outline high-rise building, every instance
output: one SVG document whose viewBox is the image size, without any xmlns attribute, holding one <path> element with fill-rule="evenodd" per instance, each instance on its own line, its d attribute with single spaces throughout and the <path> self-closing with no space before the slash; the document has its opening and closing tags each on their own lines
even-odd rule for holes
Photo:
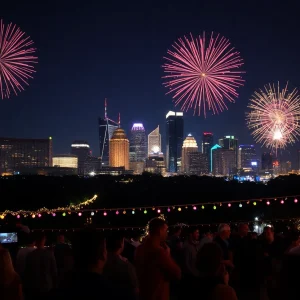
<svg viewBox="0 0 300 300">
<path fill-rule="evenodd" d="M 265 152 L 262 154 L 261 165 L 262 170 L 268 171 L 269 170 L 273 170 L 273 156 L 271 152 Z"/>
<path fill-rule="evenodd" d="M 145 171 L 148 172 L 153 173 L 160 174 L 164 175 L 166 171 L 165 165 L 164 156 L 162 152 L 158 153 L 156 153 L 150 154 L 147 160 L 146 159 Z"/>
<path fill-rule="evenodd" d="M 209 132 L 203 132 L 202 141 L 202 153 L 207 155 L 208 159 L 209 160 L 210 160 L 211 148 L 214 146 L 213 141 L 213 133 Z"/>
<path fill-rule="evenodd" d="M 107 166 L 109 162 L 109 141 L 112 137 L 114 132 L 120 125 L 120 114 L 118 122 L 111 120 L 107 115 L 107 101 L 105 98 L 105 113 L 104 118 L 100 117 L 99 119 L 98 117 L 99 133 L 99 140 L 100 156 L 102 163 L 102 165 Z"/>
<path fill-rule="evenodd" d="M 254 145 L 240 145 L 238 149 L 238 169 L 249 168 L 253 168 L 255 165 L 257 168 L 257 158 L 255 149 Z"/>
<path fill-rule="evenodd" d="M 130 141 L 130 162 L 144 162 L 147 156 L 147 148 L 146 135 L 144 127 L 142 123 L 134 123 L 131 130 Z"/>
<path fill-rule="evenodd" d="M 198 146 L 196 141 L 194 137 L 190 134 L 186 137 L 186 138 L 183 143 L 182 149 L 182 153 L 181 158 L 182 156 L 181 165 L 181 173 L 185 173 L 189 174 L 189 163 L 188 154 L 191 152 L 198 152 Z"/>
<path fill-rule="evenodd" d="M 167 171 L 172 173 L 176 173 L 180 171 L 181 161 L 181 153 L 183 142 L 184 121 L 183 120 L 183 112 L 177 112 L 169 111 L 166 116 L 166 163 Z"/>
<path fill-rule="evenodd" d="M 53 156 L 53 167 L 68 168 L 72 168 L 77 169 L 78 167 L 78 159 L 77 155 L 72 155 L 66 154 L 68 155 L 57 155 Z"/>
<path fill-rule="evenodd" d="M 3 173 L 12 174 L 15 172 L 20 172 L 20 170 L 25 168 L 48 167 L 52 167 L 52 139 L 51 137 L 48 139 L 28 139 L 6 138 L 0 138 L 0 173 L 3 174 Z"/>
<path fill-rule="evenodd" d="M 199 175 L 197 176 L 204 175 L 208 175 L 209 173 L 209 162 L 207 154 L 205 154 L 198 152 L 190 152 L 188 153 L 189 169 L 189 175 Z"/>
<path fill-rule="evenodd" d="M 88 175 L 94 174 L 96 174 L 100 171 L 101 167 L 101 159 L 98 157 L 90 156 L 87 159 L 86 158 L 84 170 L 85 168 L 85 174 L 90 174 Z"/>
<path fill-rule="evenodd" d="M 146 157 L 147 157 L 147 148 L 146 135 L 144 127 L 142 123 L 134 123 L 131 130 L 130 139 L 130 150 L 129 154 L 130 158 L 130 169 L 134 171 L 132 172 L 135 174 L 142 174 L 144 170 Z"/>
<path fill-rule="evenodd" d="M 221 148 L 218 148 L 212 151 L 213 159 L 213 174 L 217 176 L 228 176 L 233 174 L 235 167 L 235 162 L 236 164 L 235 157 L 235 151 L 233 150 Z"/>
<path fill-rule="evenodd" d="M 76 155 L 78 158 L 78 175 L 86 175 L 85 166 L 86 161 L 91 154 L 90 146 L 89 145 L 86 141 L 76 140 L 71 145 L 71 153 L 72 155 Z"/>
<path fill-rule="evenodd" d="M 235 159 L 235 163 L 234 168 L 238 169 L 238 139 L 233 136 L 225 136 L 221 139 L 219 139 L 219 145 L 223 148 L 228 150 L 232 150 L 234 151 Z"/>
<path fill-rule="evenodd" d="M 159 131 L 159 126 L 158 124 L 157 128 L 152 131 L 148 136 L 148 156 L 154 153 L 159 153 L 161 150 L 161 135 Z"/>
<path fill-rule="evenodd" d="M 215 144 L 210 150 L 209 164 L 210 172 L 211 174 L 213 171 L 213 151 L 217 149 L 221 148 L 221 146 L 217 144 Z"/>
<path fill-rule="evenodd" d="M 125 167 L 125 171 L 129 169 L 129 141 L 127 138 L 124 130 L 120 128 L 119 128 L 114 131 L 112 138 L 110 139 L 109 146 L 109 163 L 110 167 Z"/>
</svg>

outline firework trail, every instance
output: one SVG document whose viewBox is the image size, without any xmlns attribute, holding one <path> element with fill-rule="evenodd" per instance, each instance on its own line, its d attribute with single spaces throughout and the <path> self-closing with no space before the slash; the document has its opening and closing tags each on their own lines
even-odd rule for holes
<svg viewBox="0 0 300 300">
<path fill-rule="evenodd" d="M 9 98 L 12 92 L 16 95 L 24 89 L 24 85 L 28 85 L 28 81 L 32 76 L 35 71 L 34 68 L 34 64 L 37 63 L 37 57 L 33 55 L 37 50 L 31 46 L 34 44 L 30 37 L 26 37 L 24 32 L 23 32 L 15 25 L 11 23 L 6 26 L 1 19 L 0 24 L 0 87 L 2 99 Z"/>
<path fill-rule="evenodd" d="M 172 93 L 176 106 L 181 103 L 181 109 L 185 111 L 193 109 L 195 114 L 198 110 L 198 116 L 202 113 L 206 116 L 206 111 L 212 111 L 213 114 L 217 114 L 227 108 L 226 99 L 230 102 L 234 102 L 234 98 L 238 97 L 237 88 L 243 85 L 244 81 L 241 76 L 243 72 L 238 69 L 243 65 L 243 61 L 239 53 L 230 44 L 229 40 L 219 35 L 214 36 L 212 32 L 210 39 L 206 40 L 205 33 L 195 39 L 190 33 L 190 38 L 185 37 L 181 38 L 172 45 L 173 50 L 168 50 L 168 57 L 163 57 L 166 61 L 162 66 L 166 74 L 163 78 L 167 81 L 163 83 L 169 90 L 167 94 Z"/>
<path fill-rule="evenodd" d="M 277 87 L 273 84 L 266 85 L 263 90 L 256 91 L 250 100 L 250 104 L 248 106 L 250 111 L 246 113 L 246 122 L 256 142 L 260 143 L 268 148 L 275 149 L 285 148 L 289 144 L 293 144 L 298 138 L 300 134 L 300 128 L 299 124 L 300 116 L 300 96 L 295 88 L 292 92 L 288 92 L 288 84 L 281 90 L 279 83 Z"/>
</svg>

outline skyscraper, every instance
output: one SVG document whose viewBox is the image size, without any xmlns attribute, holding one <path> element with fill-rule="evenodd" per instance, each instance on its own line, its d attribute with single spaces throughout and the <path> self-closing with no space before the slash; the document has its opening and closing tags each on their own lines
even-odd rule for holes
<svg viewBox="0 0 300 300">
<path fill-rule="evenodd" d="M 168 172 L 176 173 L 180 170 L 181 162 L 181 153 L 183 142 L 184 121 L 183 120 L 183 112 L 177 112 L 169 111 L 166 116 L 166 166 Z"/>
<path fill-rule="evenodd" d="M 194 137 L 190 134 L 186 137 L 186 138 L 183 143 L 182 150 L 182 154 L 181 169 L 181 173 L 189 173 L 189 163 L 188 154 L 191 152 L 198 152 L 198 146 L 196 141 Z"/>
<path fill-rule="evenodd" d="M 233 136 L 225 136 L 221 139 L 219 139 L 219 144 L 223 149 L 232 150 L 234 151 L 235 163 L 234 168 L 238 168 L 238 139 Z"/>
<path fill-rule="evenodd" d="M 218 148 L 219 149 L 215 149 L 212 153 L 213 157 L 213 174 L 215 175 L 224 176 L 228 176 L 232 174 L 233 174 L 235 166 L 235 151 L 230 149 Z"/>
<path fill-rule="evenodd" d="M 212 148 L 214 144 L 213 143 L 213 133 L 207 132 L 203 132 L 202 141 L 202 153 L 207 155 L 209 161 L 211 149 Z"/>
<path fill-rule="evenodd" d="M 196 175 L 200 176 L 201 175 L 205 175 L 209 174 L 209 165 L 208 156 L 205 154 L 198 152 L 190 152 L 188 153 L 189 169 L 189 175 Z"/>
<path fill-rule="evenodd" d="M 72 155 L 76 155 L 78 158 L 78 175 L 85 175 L 85 164 L 88 157 L 91 156 L 91 152 L 89 144 L 85 141 L 84 141 L 76 140 L 78 141 L 74 141 L 71 145 L 71 153 Z"/>
<path fill-rule="evenodd" d="M 161 135 L 159 132 L 159 126 L 158 124 L 157 128 L 152 131 L 148 136 L 148 156 L 152 154 L 153 153 L 157 153 L 161 152 Z"/>
<path fill-rule="evenodd" d="M 262 155 L 261 164 L 262 170 L 273 170 L 273 157 L 271 152 L 264 152 Z"/>
<path fill-rule="evenodd" d="M 124 130 L 120 128 L 119 128 L 114 131 L 114 132 L 112 137 L 109 142 L 109 165 L 112 167 L 125 167 L 125 171 L 129 169 L 129 141 L 127 138 Z"/>
<path fill-rule="evenodd" d="M 106 165 L 107 166 L 109 162 L 109 141 L 112 137 L 114 132 L 120 125 L 120 115 L 118 122 L 112 120 L 108 118 L 107 113 L 107 101 L 105 98 L 105 114 L 103 119 L 101 116 L 98 120 L 99 130 L 99 139 L 100 157 L 102 161 L 102 165 Z"/>
<path fill-rule="evenodd" d="M 130 162 L 144 162 L 146 158 L 147 154 L 147 150 L 146 135 L 144 127 L 142 123 L 134 123 L 131 130 L 130 141 Z"/>
<path fill-rule="evenodd" d="M 252 168 L 253 166 L 257 166 L 257 160 L 256 153 L 254 145 L 240 145 L 238 149 L 238 169 L 247 168 Z"/>
</svg>

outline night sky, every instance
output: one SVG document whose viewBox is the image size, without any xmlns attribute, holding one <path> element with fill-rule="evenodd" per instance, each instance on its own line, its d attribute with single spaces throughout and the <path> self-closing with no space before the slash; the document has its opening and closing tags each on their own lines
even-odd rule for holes
<svg viewBox="0 0 300 300">
<path fill-rule="evenodd" d="M 104 98 L 108 98 L 108 116 L 114 120 L 121 112 L 121 124 L 128 134 L 133 122 L 142 122 L 149 134 L 159 123 L 164 139 L 165 131 L 165 116 L 168 111 L 175 109 L 170 95 L 165 95 L 166 90 L 162 85 L 163 71 L 161 67 L 167 50 L 177 38 L 190 33 L 194 35 L 214 31 L 228 38 L 244 59 L 245 85 L 239 89 L 240 96 L 234 104 L 228 103 L 229 110 L 215 116 L 208 115 L 206 119 L 196 116 L 192 112 L 185 114 L 185 134 L 192 133 L 199 143 L 202 131 L 212 131 L 216 139 L 226 134 L 235 135 L 240 139 L 240 143 L 254 143 L 244 121 L 248 100 L 255 90 L 270 82 L 289 82 L 291 87 L 300 87 L 300 74 L 299 35 L 300 21 L 298 9 L 292 1 L 186 1 L 99 1 L 40 1 L 36 2 L 23 0 L 1 3 L 0 17 L 7 23 L 11 22 L 15 23 L 32 38 L 38 51 L 39 61 L 34 79 L 30 81 L 30 86 L 16 97 L 1 101 L 0 135 L 5 137 L 36 138 L 53 137 L 55 154 L 68 153 L 73 140 L 78 139 L 88 140 L 95 156 L 99 156 L 97 118 L 104 115 Z M 289 148 L 294 161 L 298 144 Z M 288 157 L 288 150 L 284 155 Z"/>
</svg>

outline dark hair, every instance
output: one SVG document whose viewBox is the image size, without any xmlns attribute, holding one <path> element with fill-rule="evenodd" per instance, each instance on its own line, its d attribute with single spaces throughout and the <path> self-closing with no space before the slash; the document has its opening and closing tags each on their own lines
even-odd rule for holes
<svg viewBox="0 0 300 300">
<path fill-rule="evenodd" d="M 171 227 L 170 229 L 170 233 L 173 234 L 175 234 L 181 231 L 183 229 L 179 226 L 174 226 L 176 227 Z"/>
<path fill-rule="evenodd" d="M 33 244 L 36 240 L 36 239 L 33 233 L 28 233 L 25 238 L 26 245 L 28 245 Z"/>
<path fill-rule="evenodd" d="M 167 224 L 165 220 L 158 218 L 152 218 L 154 219 L 150 220 L 149 225 L 149 232 L 150 234 L 154 234 L 158 232 L 165 224 Z"/>
<path fill-rule="evenodd" d="M 42 242 L 45 238 L 46 237 L 44 232 L 35 232 L 33 236 L 33 240 L 37 242 L 38 243 Z"/>
<path fill-rule="evenodd" d="M 193 234 L 195 231 L 200 230 L 196 227 L 192 226 L 193 227 L 189 227 L 187 232 L 189 233 L 187 234 Z"/>
<path fill-rule="evenodd" d="M 124 234 L 123 234 L 120 232 L 115 232 L 117 233 L 113 233 L 107 237 L 106 242 L 107 251 L 112 252 L 114 252 L 118 250 L 122 247 L 122 243 L 124 239 Z"/>
<path fill-rule="evenodd" d="M 96 264 L 100 260 L 105 260 L 105 240 L 103 236 L 99 233 L 93 230 L 87 230 L 89 231 L 84 230 L 84 231 L 79 232 L 73 242 L 73 246 L 74 262 L 76 268 L 81 269 L 86 269 Z"/>
<path fill-rule="evenodd" d="M 210 242 L 203 245 L 202 249 L 198 252 L 197 261 L 197 267 L 200 272 L 204 274 L 204 276 L 214 276 L 219 275 L 222 265 L 222 251 L 220 247 L 215 243 L 214 242 Z"/>
</svg>

